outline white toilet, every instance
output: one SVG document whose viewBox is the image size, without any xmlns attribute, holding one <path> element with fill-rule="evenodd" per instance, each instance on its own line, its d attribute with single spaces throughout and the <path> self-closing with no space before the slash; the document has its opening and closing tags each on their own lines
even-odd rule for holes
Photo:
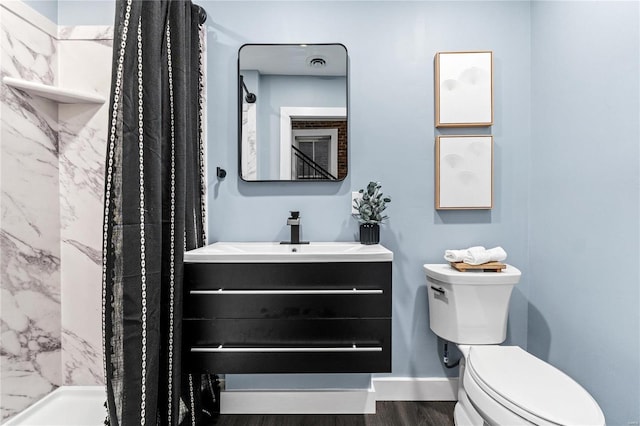
<svg viewBox="0 0 640 426">
<path fill-rule="evenodd" d="M 514 285 L 518 283 L 521 273 L 517 268 L 508 265 L 502 272 L 460 272 L 446 264 L 424 264 L 428 284 L 430 329 L 445 341 L 456 343 L 463 356 L 460 362 L 458 398 L 454 413 L 455 424 L 459 426 L 470 425 L 566 425 L 585 426 L 605 424 L 604 416 L 598 404 L 585 389 L 564 373 L 516 346 L 498 346 L 505 340 L 510 295 Z"/>
</svg>

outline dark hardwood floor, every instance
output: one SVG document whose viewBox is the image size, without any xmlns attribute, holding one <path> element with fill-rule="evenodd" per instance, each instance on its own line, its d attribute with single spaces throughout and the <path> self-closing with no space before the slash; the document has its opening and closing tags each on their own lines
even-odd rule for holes
<svg viewBox="0 0 640 426">
<path fill-rule="evenodd" d="M 397 426 L 454 426 L 453 415 L 455 401 L 449 401 L 444 402 L 428 401 L 410 402 L 400 401 L 377 402 L 376 409 L 376 414 L 356 415 L 220 415 L 212 424 L 218 426 Z"/>
</svg>

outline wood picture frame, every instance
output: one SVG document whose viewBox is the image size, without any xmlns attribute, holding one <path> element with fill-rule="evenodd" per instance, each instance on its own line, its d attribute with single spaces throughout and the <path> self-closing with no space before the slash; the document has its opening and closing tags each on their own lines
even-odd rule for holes
<svg viewBox="0 0 640 426">
<path fill-rule="evenodd" d="M 435 157 L 435 209 L 440 210 L 448 210 L 493 209 L 493 135 L 441 135 L 436 138 Z"/>
<path fill-rule="evenodd" d="M 435 58 L 435 127 L 477 127 L 493 125 L 494 119 L 493 96 L 493 51 L 469 51 L 467 52 L 437 52 Z"/>
</svg>

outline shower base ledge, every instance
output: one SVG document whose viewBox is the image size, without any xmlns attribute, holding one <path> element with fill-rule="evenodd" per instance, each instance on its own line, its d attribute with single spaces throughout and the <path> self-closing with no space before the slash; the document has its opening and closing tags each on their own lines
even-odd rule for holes
<svg viewBox="0 0 640 426">
<path fill-rule="evenodd" d="M 104 424 L 106 411 L 103 405 L 105 401 L 105 386 L 62 386 L 47 395 L 23 411 L 8 420 L 2 426 L 85 426 L 94 425 L 99 426 Z"/>
</svg>

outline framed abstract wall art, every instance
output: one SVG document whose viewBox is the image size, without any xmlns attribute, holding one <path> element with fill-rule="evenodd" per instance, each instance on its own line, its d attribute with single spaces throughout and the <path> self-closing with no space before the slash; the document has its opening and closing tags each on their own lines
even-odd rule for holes
<svg viewBox="0 0 640 426">
<path fill-rule="evenodd" d="M 441 135 L 436 138 L 435 167 L 435 201 L 436 209 L 441 210 L 468 209 L 491 209 L 493 205 L 493 137 L 489 135 L 471 135 L 457 136 Z"/>
<path fill-rule="evenodd" d="M 435 55 L 435 116 L 436 127 L 456 127 L 489 126 L 493 125 L 493 51 L 470 51 L 468 52 L 440 52 Z"/>
</svg>

